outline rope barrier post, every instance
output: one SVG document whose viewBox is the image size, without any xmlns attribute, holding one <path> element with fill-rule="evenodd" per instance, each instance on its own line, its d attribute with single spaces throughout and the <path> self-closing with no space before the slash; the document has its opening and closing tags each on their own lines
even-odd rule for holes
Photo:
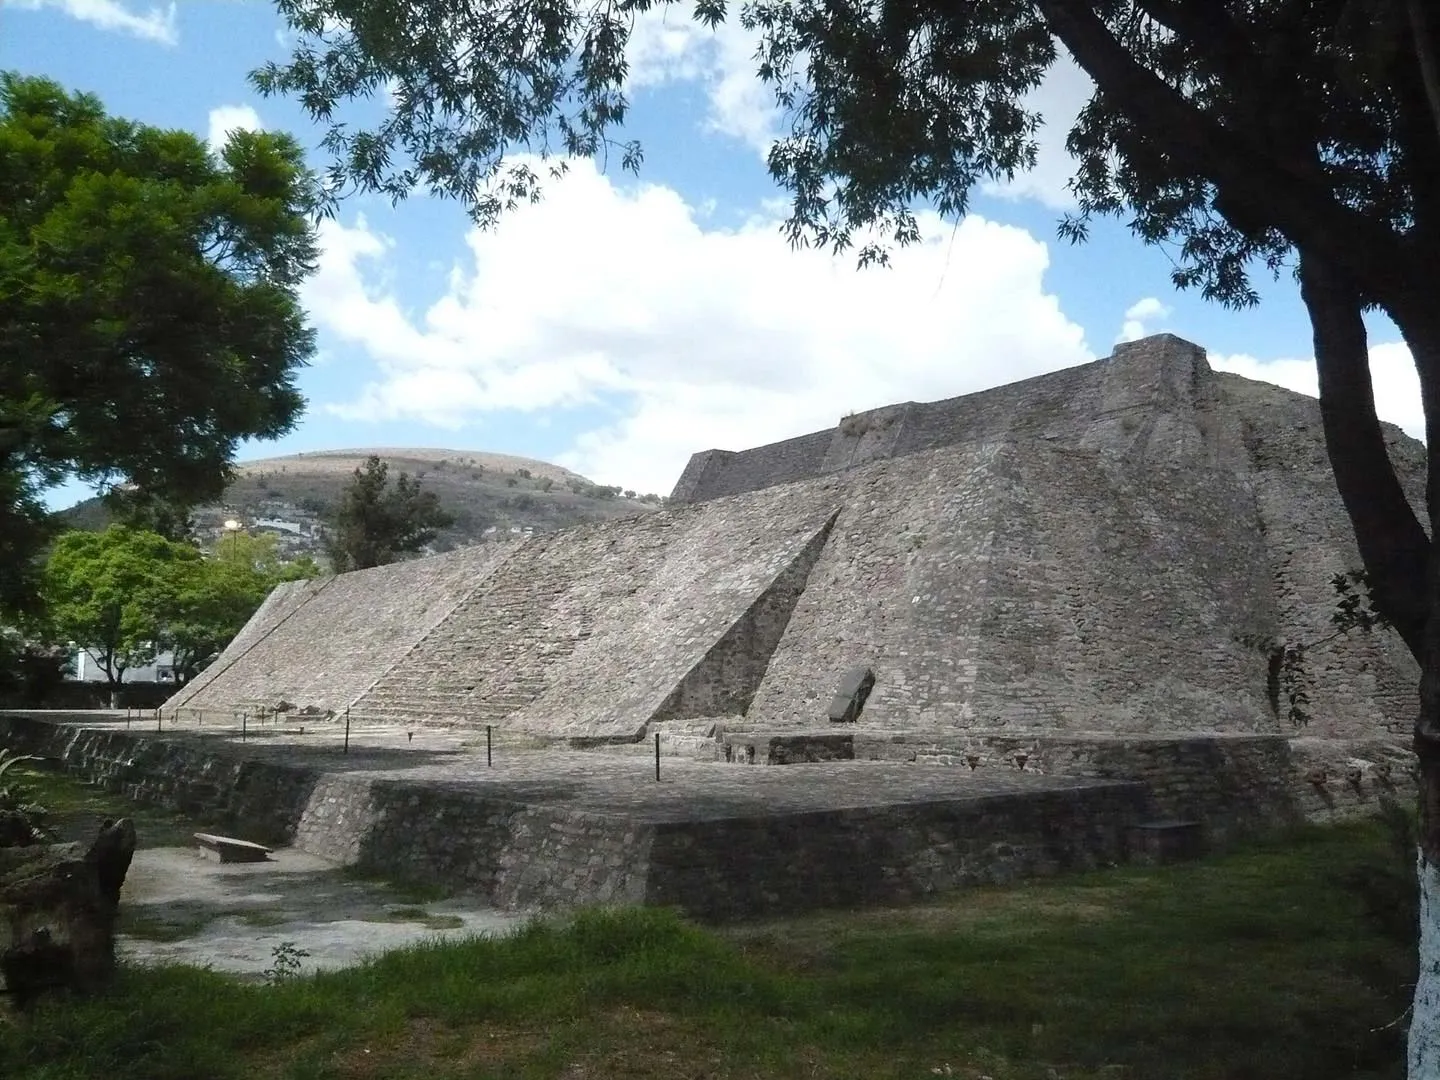
<svg viewBox="0 0 1440 1080">
<path fill-rule="evenodd" d="M 487 767 L 493 767 L 492 742 L 492 726 L 487 723 L 486 728 Z"/>
<path fill-rule="evenodd" d="M 660 780 L 660 733 L 656 732 L 654 738 L 655 760 L 655 778 L 658 783 Z"/>
<path fill-rule="evenodd" d="M 248 720 L 248 711 L 242 711 L 241 720 L 241 741 L 244 742 L 247 736 Z"/>
<path fill-rule="evenodd" d="M 351 717 L 351 712 L 350 707 L 348 704 L 345 709 L 345 724 L 344 735 L 343 752 L 348 754 L 348 747 L 350 739 Z"/>
</svg>

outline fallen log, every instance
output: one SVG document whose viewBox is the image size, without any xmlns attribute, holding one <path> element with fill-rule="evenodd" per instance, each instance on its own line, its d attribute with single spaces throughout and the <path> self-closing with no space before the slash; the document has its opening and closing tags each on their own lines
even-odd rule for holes
<svg viewBox="0 0 1440 1080">
<path fill-rule="evenodd" d="M 94 842 L 87 847 L 79 843 L 0 847 L 0 973 L 5 989 L 19 1008 L 26 1008 L 39 995 L 57 988 L 89 993 L 103 986 L 114 972 L 114 940 L 120 893 L 136 847 L 136 834 L 131 821 L 105 822 Z"/>
</svg>

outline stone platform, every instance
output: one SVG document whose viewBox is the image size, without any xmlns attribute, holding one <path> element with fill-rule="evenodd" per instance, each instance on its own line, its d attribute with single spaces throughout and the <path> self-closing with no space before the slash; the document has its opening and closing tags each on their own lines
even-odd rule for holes
<svg viewBox="0 0 1440 1080">
<path fill-rule="evenodd" d="M 412 738 L 401 728 L 353 733 L 346 753 L 333 727 L 301 733 L 298 723 L 250 731 L 155 728 L 154 721 L 113 714 L 0 714 L 0 741 L 25 752 L 43 754 L 110 787 L 216 821 L 238 836 L 294 846 L 371 872 L 474 888 L 502 908 L 548 908 L 593 903 L 671 904 L 704 919 L 728 919 L 827 907 L 903 903 L 961 886 L 1086 868 L 1126 860 L 1127 831 L 1150 814 L 1146 785 L 1132 782 L 910 763 L 847 761 L 760 768 L 664 757 L 658 782 L 650 754 L 567 751 L 497 742 L 489 767 L 483 739 L 425 730 Z"/>
<path fill-rule="evenodd" d="M 213 723 L 181 725 L 152 713 L 0 713 L 0 745 L 50 758 L 130 797 L 179 809 L 235 836 L 276 846 L 287 845 L 377 874 L 474 890 L 503 910 L 609 903 L 671 904 L 704 919 L 730 919 L 830 907 L 904 903 L 963 886 L 1159 857 L 1143 824 L 1187 822 L 1187 850 L 1219 850 L 1235 839 L 1298 823 L 1334 821 L 1372 814 L 1387 801 L 1412 801 L 1414 761 L 1403 745 L 1256 734 L 1137 737 L 1103 733 L 1026 736 L 952 728 L 900 733 L 853 728 L 842 734 L 716 733 L 709 760 L 697 760 L 697 736 L 663 737 L 658 781 L 653 742 L 582 751 L 499 734 L 488 748 L 484 730 L 368 726 L 346 733 L 340 721 L 294 715 L 240 727 Z"/>
</svg>

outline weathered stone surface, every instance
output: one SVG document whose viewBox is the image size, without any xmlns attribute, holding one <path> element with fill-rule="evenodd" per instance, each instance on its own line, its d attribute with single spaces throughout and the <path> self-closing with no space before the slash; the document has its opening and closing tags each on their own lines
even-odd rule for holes
<svg viewBox="0 0 1440 1080">
<path fill-rule="evenodd" d="M 868 697 L 873 688 L 875 680 L 874 672 L 866 666 L 860 666 L 849 669 L 841 678 L 836 693 L 831 702 L 827 711 L 828 718 L 834 722 L 853 723 L 858 719 Z"/>
<path fill-rule="evenodd" d="M 1198 347 L 1164 336 L 1118 346 L 1112 358 L 963 398 L 893 406 L 845 418 L 835 429 L 748 451 L 698 454 L 677 487 L 672 510 L 355 574 L 273 598 L 233 647 L 174 705 L 221 712 L 265 700 L 408 723 L 490 725 L 579 740 L 638 739 L 658 721 L 725 715 L 761 728 L 806 728 L 824 717 L 834 685 L 847 669 L 865 665 L 877 676 L 864 723 L 896 731 L 936 727 L 1033 732 L 1284 732 L 1259 639 L 1304 643 L 1328 636 L 1332 574 L 1360 565 L 1326 462 L 1314 400 L 1211 370 Z M 1311 734 L 1362 739 L 1403 730 L 1419 673 L 1396 637 L 1355 634 L 1312 651 Z M 1413 441 L 1390 431 L 1397 467 L 1418 496 L 1421 464 Z"/>
<path fill-rule="evenodd" d="M 1313 643 L 1330 635 L 1331 577 L 1360 563 L 1328 469 L 1314 400 L 1211 370 L 1200 348 L 1164 335 L 1118 347 L 1110 359 L 959 399 L 890 406 L 846 418 L 834 429 L 743 452 L 706 451 L 690 461 L 668 510 L 278 590 L 222 658 L 167 711 L 228 719 L 231 711 L 284 701 L 293 707 L 254 744 L 205 728 L 153 735 L 6 722 L 17 748 L 47 753 L 137 796 L 192 810 L 383 872 L 471 884 L 505 906 L 644 899 L 719 918 L 832 903 L 896 902 L 959 884 L 1165 854 L 1139 825 L 1172 820 L 1209 848 L 1290 823 L 1351 818 L 1413 793 L 1412 761 L 1400 737 L 1411 719 L 1418 670 L 1394 634 L 1350 635 L 1309 651 L 1311 719 L 1300 738 L 1280 709 L 1262 642 Z M 1423 456 L 1415 442 L 1387 428 L 1395 464 L 1413 498 L 1422 498 Z M 591 750 L 523 752 L 506 743 L 493 769 L 473 754 L 477 732 Z M 341 753 L 342 714 L 360 722 L 366 744 Z M 626 745 L 650 735 L 665 757 L 657 784 L 648 746 Z"/>
<path fill-rule="evenodd" d="M 135 849 L 136 833 L 129 819 L 106 823 L 92 845 L 66 844 L 0 848 L 0 974 L 14 1003 L 23 1008 L 39 994 L 59 988 L 88 992 L 101 987 L 114 970 L 114 933 L 121 888 Z"/>
<path fill-rule="evenodd" d="M 202 853 L 207 855 L 214 854 L 220 863 L 251 863 L 267 861 L 273 850 L 269 847 L 236 838 L 201 832 L 196 832 L 194 837 Z"/>
<path fill-rule="evenodd" d="M 333 735 L 278 737 L 244 744 L 195 730 L 155 738 L 78 716 L 68 724 L 0 713 L 0 739 L 17 749 L 44 754 L 152 801 L 234 820 L 246 836 L 261 822 L 307 851 L 383 874 L 473 888 L 501 907 L 559 907 L 602 902 L 672 903 L 707 918 L 734 918 L 837 904 L 899 903 L 969 883 L 1051 873 L 1147 855 L 1131 842 L 1133 826 L 1163 820 L 1197 821 L 1207 850 L 1303 821 L 1333 821 L 1371 814 L 1387 800 L 1414 800 L 1413 758 L 1395 744 L 1240 734 L 1180 738 L 850 730 L 716 733 L 740 765 L 666 757 L 657 783 L 649 753 L 520 749 L 502 744 L 491 767 L 456 734 L 429 733 L 411 743 L 400 730 L 341 755 Z M 220 777 L 267 778 L 232 790 Z"/>
</svg>

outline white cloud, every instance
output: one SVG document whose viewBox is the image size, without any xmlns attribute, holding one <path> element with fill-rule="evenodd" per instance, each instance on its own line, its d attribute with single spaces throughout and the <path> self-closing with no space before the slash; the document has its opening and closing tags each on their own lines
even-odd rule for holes
<svg viewBox="0 0 1440 1080">
<path fill-rule="evenodd" d="M 263 129 L 263 125 L 255 109 L 247 105 L 223 105 L 210 110 L 208 120 L 208 144 L 217 154 L 225 145 L 231 132 L 235 130 L 258 131 Z"/>
<path fill-rule="evenodd" d="M 1155 297 L 1146 297 L 1131 305 L 1124 313 L 1124 321 L 1120 332 L 1116 339 L 1117 343 L 1137 340 L 1157 332 L 1159 328 L 1153 328 L 1149 325 L 1157 320 L 1166 319 L 1172 310 Z"/>
<path fill-rule="evenodd" d="M 52 8 L 80 21 L 88 23 L 100 29 L 128 33 L 138 37 L 168 45 L 178 44 L 177 5 L 173 2 L 166 7 L 155 6 L 142 13 L 117 0 L 0 0 L 0 5 L 7 4 L 13 7 L 28 9 Z"/>
<path fill-rule="evenodd" d="M 779 115 L 771 90 L 759 81 L 755 54 L 760 38 L 759 32 L 745 30 L 736 18 L 727 19 L 713 30 L 695 21 L 693 0 L 679 0 L 654 6 L 636 16 L 625 54 L 630 67 L 629 85 L 633 88 L 656 87 L 675 82 L 699 81 L 705 85 L 708 101 L 707 127 L 737 139 L 764 155 L 777 135 Z"/>
<path fill-rule="evenodd" d="M 1026 97 L 1027 107 L 1041 114 L 1043 123 L 1037 134 L 1037 160 L 1034 168 L 1003 184 L 987 183 L 981 188 L 985 193 L 1012 200 L 1034 200 L 1049 208 L 1063 211 L 1073 209 L 1077 203 L 1066 185 L 1075 172 L 1075 162 L 1064 145 L 1081 109 L 1093 93 L 1094 86 L 1088 75 L 1062 50 L 1039 86 Z"/>
<path fill-rule="evenodd" d="M 328 410 L 349 419 L 415 419 L 455 429 L 500 409 L 540 414 L 586 403 L 614 412 L 614 421 L 578 434 L 562 462 L 601 482 L 668 492 L 692 451 L 712 447 L 739 449 L 833 425 L 845 413 L 908 399 L 929 400 L 976 390 L 1091 359 L 1082 331 L 1043 288 L 1048 249 L 1025 231 L 970 216 L 956 228 L 928 218 L 924 243 L 896 253 L 893 269 L 857 271 L 852 258 L 789 248 L 771 215 L 734 230 L 714 229 L 674 191 L 657 185 L 621 190 L 587 162 L 574 162 L 567 178 L 548 186 L 544 202 L 508 213 L 494 231 L 468 234 L 469 258 L 423 315 L 413 319 L 378 278 L 386 271 L 389 242 L 365 223 L 325 222 L 319 271 L 306 287 L 305 303 L 322 330 L 363 350 L 379 367 L 379 377 Z M 466 440 L 484 446 L 483 433 Z"/>
<path fill-rule="evenodd" d="M 1425 429 L 1418 378 L 1410 352 L 1403 343 L 1380 343 L 1370 348 L 1370 365 L 1377 412 L 1381 419 L 1395 424 L 1417 439 L 1424 439 Z M 1318 397 L 1318 380 L 1314 359 L 1279 359 L 1266 362 L 1245 354 L 1225 356 L 1211 354 L 1209 360 L 1213 368 L 1273 383 L 1312 397 Z"/>
</svg>

